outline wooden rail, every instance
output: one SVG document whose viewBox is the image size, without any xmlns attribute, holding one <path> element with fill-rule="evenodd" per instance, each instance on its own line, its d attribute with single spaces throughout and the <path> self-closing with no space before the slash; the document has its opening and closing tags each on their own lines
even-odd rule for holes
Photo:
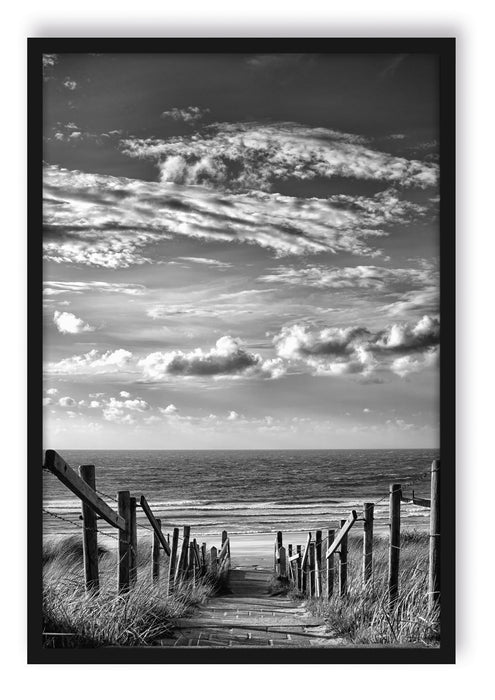
<svg viewBox="0 0 495 700">
<path fill-rule="evenodd" d="M 44 467 L 54 474 L 61 482 L 96 513 L 111 525 L 121 530 L 126 530 L 126 522 L 121 516 L 113 511 L 78 474 L 74 471 L 69 466 L 58 453 L 53 450 L 47 450 L 45 454 L 45 460 Z"/>
<path fill-rule="evenodd" d="M 274 547 L 274 570 L 280 579 L 287 579 L 293 588 L 305 595 L 319 597 L 326 596 L 329 600 L 333 595 L 336 580 L 339 596 L 347 596 L 349 588 L 347 536 L 357 521 L 363 521 L 361 581 L 364 587 L 373 585 L 373 568 L 374 504 L 366 501 L 363 505 L 362 517 L 358 517 L 356 510 L 352 510 L 347 519 L 341 520 L 339 529 L 328 529 L 326 539 L 322 539 L 322 531 L 308 532 L 305 546 L 297 545 L 295 554 L 292 543 L 283 548 L 283 533 L 279 531 L 276 536 Z M 430 525 L 428 603 L 430 610 L 440 604 L 440 460 L 435 460 L 431 466 L 431 499 L 416 497 L 414 491 L 411 499 L 404 497 L 401 484 L 391 484 L 389 492 L 389 525 L 388 592 L 389 608 L 395 607 L 400 597 L 399 585 L 401 540 L 401 503 L 409 503 L 430 508 Z M 326 566 L 321 565 L 324 558 Z"/>
<path fill-rule="evenodd" d="M 82 501 L 83 541 L 83 566 L 87 591 L 97 595 L 99 590 L 97 515 L 118 530 L 117 585 L 119 594 L 125 595 L 134 587 L 138 579 L 137 498 L 127 490 L 118 491 L 117 498 L 118 512 L 114 511 L 96 492 L 95 465 L 81 465 L 77 474 L 55 450 L 47 450 L 43 467 L 51 472 L 73 493 Z M 205 541 L 200 548 L 196 539 L 191 537 L 190 526 L 184 524 L 182 550 L 178 558 L 179 528 L 174 528 L 170 547 L 170 536 L 162 532 L 162 521 L 154 515 L 145 495 L 141 494 L 139 504 L 152 527 L 151 562 L 150 575 L 153 582 L 158 584 L 160 579 L 160 551 L 164 551 L 168 558 L 169 566 L 165 587 L 167 596 L 176 583 L 191 580 L 194 587 L 203 576 L 226 578 L 229 573 L 231 560 L 230 541 L 226 529 L 222 533 L 222 543 L 218 556 L 216 547 L 211 547 L 209 563 L 206 556 L 207 546 Z"/>
</svg>

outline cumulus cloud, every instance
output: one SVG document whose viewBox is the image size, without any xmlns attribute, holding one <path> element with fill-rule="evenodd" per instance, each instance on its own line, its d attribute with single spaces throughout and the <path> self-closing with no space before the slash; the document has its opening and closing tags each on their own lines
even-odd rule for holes
<svg viewBox="0 0 495 700">
<path fill-rule="evenodd" d="M 46 390 L 46 393 L 51 396 L 55 395 L 58 393 L 58 389 L 55 388 L 51 388 Z"/>
<path fill-rule="evenodd" d="M 313 128 L 290 122 L 267 124 L 253 123 L 226 123 L 214 124 L 200 134 L 169 138 L 165 140 L 129 138 L 122 141 L 123 152 L 132 157 L 147 158 L 157 162 L 163 181 L 185 184 L 206 184 L 239 190 L 261 189 L 270 191 L 275 181 L 291 178 L 306 180 L 318 178 L 344 177 L 384 181 L 394 185 L 424 187 L 437 185 L 439 167 L 434 164 L 390 155 L 363 145 L 361 137 L 323 128 Z"/>
<path fill-rule="evenodd" d="M 63 83 L 64 87 L 65 87 L 71 91 L 75 90 L 77 87 L 77 82 L 73 80 L 69 77 L 66 77 Z"/>
<path fill-rule="evenodd" d="M 102 413 L 105 420 L 113 423 L 133 425 L 137 422 L 134 415 L 149 411 L 151 407 L 147 402 L 139 398 L 122 400 L 111 397 L 102 403 Z"/>
<path fill-rule="evenodd" d="M 278 360 L 264 360 L 260 355 L 251 353 L 243 348 L 239 339 L 228 336 L 224 336 L 217 341 L 215 346 L 208 351 L 198 348 L 190 352 L 175 351 L 152 353 L 139 361 L 138 366 L 142 369 L 145 379 L 159 381 L 168 376 L 197 376 L 201 377 L 214 376 L 248 377 L 257 376 L 267 378 L 276 378 L 283 373 L 282 363 Z"/>
<path fill-rule="evenodd" d="M 248 194 L 220 194 L 208 188 L 153 183 L 109 176 L 68 171 L 56 166 L 45 166 L 44 257 L 51 261 L 111 268 L 123 268 L 153 261 L 145 251 L 163 240 L 183 236 L 214 242 L 231 242 L 254 244 L 275 251 L 277 256 L 324 252 L 375 256 L 381 253 L 373 244 L 373 239 L 389 235 L 394 226 L 422 219 L 428 214 L 428 208 L 403 200 L 395 190 L 390 189 L 371 197 L 335 195 L 326 199 L 305 199 L 253 191 Z"/>
<path fill-rule="evenodd" d="M 52 67 L 58 62 L 58 58 L 57 54 L 43 54 L 42 57 L 42 62 L 43 68 Z"/>
<path fill-rule="evenodd" d="M 161 117 L 164 119 L 175 121 L 182 121 L 189 124 L 195 124 L 211 112 L 209 108 L 203 108 L 195 106 L 190 106 L 185 108 L 173 108 L 162 112 Z"/>
<path fill-rule="evenodd" d="M 175 415 L 179 412 L 178 411 L 177 407 L 173 404 L 169 404 L 167 407 L 163 408 L 159 408 L 160 413 L 164 415 L 169 416 Z"/>
<path fill-rule="evenodd" d="M 65 334 L 77 334 L 83 332 L 87 332 L 95 330 L 95 329 L 73 314 L 69 312 L 63 312 L 55 311 L 53 318 L 55 324 L 60 333 Z"/>
<path fill-rule="evenodd" d="M 369 379 L 376 370 L 388 370 L 402 377 L 432 365 L 436 357 L 440 334 L 438 318 L 425 316 L 415 324 L 406 322 L 394 324 L 382 330 L 374 332 L 364 327 L 330 328 L 312 330 L 297 324 L 284 328 L 273 338 L 278 356 L 291 363 L 302 363 L 311 368 L 316 375 L 341 375 L 354 374 Z"/>
<path fill-rule="evenodd" d="M 124 398 L 130 398 L 131 394 L 129 392 L 125 391 L 121 391 L 119 395 Z"/>
<path fill-rule="evenodd" d="M 44 370 L 49 374 L 62 375 L 85 375 L 115 373 L 128 369 L 132 357 L 132 353 L 126 350 L 122 349 L 111 351 L 103 352 L 93 349 L 87 353 L 80 355 L 75 355 L 61 360 L 57 362 L 48 362 Z"/>
<path fill-rule="evenodd" d="M 72 398 L 68 396 L 64 397 L 61 397 L 58 402 L 61 407 L 73 407 L 76 405 L 76 401 Z"/>
</svg>

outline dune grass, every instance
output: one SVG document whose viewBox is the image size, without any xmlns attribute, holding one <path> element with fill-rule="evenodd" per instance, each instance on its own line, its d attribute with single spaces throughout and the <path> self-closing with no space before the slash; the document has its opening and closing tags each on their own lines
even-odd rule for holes
<svg viewBox="0 0 495 700">
<path fill-rule="evenodd" d="M 428 576 L 428 534 L 416 531 L 401 533 L 399 596 L 396 606 L 391 610 L 388 604 L 387 578 L 388 574 L 388 541 L 384 538 L 375 538 L 373 558 L 373 580 L 365 587 L 362 581 L 362 539 L 357 537 L 349 537 L 348 574 L 348 594 L 344 597 L 339 597 L 335 586 L 333 596 L 329 601 L 323 598 L 306 600 L 306 606 L 313 614 L 323 617 L 329 630 L 350 643 L 357 644 L 412 645 L 437 646 L 440 640 L 439 611 L 428 612 L 427 580 Z M 294 598 L 300 596 L 293 591 Z"/>
<path fill-rule="evenodd" d="M 149 545 L 138 546 L 138 577 L 136 586 L 127 594 L 117 595 L 117 552 L 101 547 L 99 554 L 100 586 L 99 596 L 86 593 L 84 581 L 81 537 L 74 536 L 61 539 L 52 538 L 45 542 L 43 552 L 43 620 L 44 646 L 49 647 L 64 647 L 91 648 L 103 646 L 126 646 L 151 645 L 158 639 L 170 636 L 174 621 L 191 613 L 195 606 L 205 601 L 209 596 L 214 595 L 219 583 L 208 576 L 203 577 L 194 587 L 191 581 L 181 582 L 171 594 L 167 596 L 165 556 L 162 565 L 162 576 L 157 584 L 151 583 Z"/>
</svg>

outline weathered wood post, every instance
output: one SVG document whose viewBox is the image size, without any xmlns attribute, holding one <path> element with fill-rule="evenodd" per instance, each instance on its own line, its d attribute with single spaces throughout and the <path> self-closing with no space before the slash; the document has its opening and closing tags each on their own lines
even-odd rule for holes
<svg viewBox="0 0 495 700">
<path fill-rule="evenodd" d="M 210 550 L 210 572 L 215 578 L 217 575 L 217 548 L 213 546 L 212 546 Z"/>
<path fill-rule="evenodd" d="M 192 577 L 192 584 L 194 589 L 196 585 L 196 560 L 195 541 L 190 542 L 189 549 L 189 560 L 188 571 Z"/>
<path fill-rule="evenodd" d="M 363 556 L 363 579 L 365 586 L 372 578 L 372 574 L 373 566 L 372 562 L 373 554 L 373 531 L 374 509 L 374 503 L 364 503 L 363 512 L 364 510 L 364 519 Z"/>
<path fill-rule="evenodd" d="M 315 542 L 310 542 L 309 559 L 309 584 L 310 596 L 313 597 L 315 596 Z"/>
<path fill-rule="evenodd" d="M 137 580 L 137 505 L 137 501 L 135 497 L 130 497 L 130 551 L 129 555 L 130 563 L 130 585 L 134 586 Z"/>
<path fill-rule="evenodd" d="M 317 530 L 315 534 L 315 571 L 316 593 L 317 598 L 321 595 L 322 585 L 322 530 Z"/>
<path fill-rule="evenodd" d="M 160 559 L 161 545 L 157 533 L 153 531 L 152 549 L 151 566 L 152 580 L 155 584 L 159 581 L 160 573 Z M 161 527 L 161 521 L 158 517 L 156 520 L 157 524 Z"/>
<path fill-rule="evenodd" d="M 123 594 L 129 591 L 130 579 L 130 559 L 131 529 L 130 531 L 131 519 L 130 491 L 118 491 L 118 514 L 125 520 L 126 526 L 125 530 L 119 530 L 119 555 L 118 578 L 118 590 L 119 594 Z"/>
<path fill-rule="evenodd" d="M 329 599 L 333 596 L 334 580 L 334 575 L 335 563 L 334 554 L 331 554 L 326 560 L 326 567 L 327 589 L 327 598 Z M 327 531 L 327 551 L 332 544 L 334 540 L 335 534 L 335 530 L 332 529 Z"/>
<path fill-rule="evenodd" d="M 98 594 L 99 589 L 98 553 L 97 534 L 97 519 L 95 511 L 83 502 L 82 503 L 83 535 L 83 552 L 86 590 L 91 593 Z M 82 480 L 94 491 L 95 489 L 95 465 L 81 465 L 79 468 L 79 474 Z"/>
<path fill-rule="evenodd" d="M 309 558 L 309 552 L 311 540 L 311 533 L 308 533 L 308 535 L 302 559 L 301 567 L 302 579 L 302 592 L 306 594 L 308 587 L 308 580 Z"/>
<path fill-rule="evenodd" d="M 285 578 L 287 575 L 287 571 L 286 552 L 284 547 L 280 547 L 279 552 L 279 576 Z"/>
<path fill-rule="evenodd" d="M 201 562 L 202 574 L 206 573 L 207 564 L 206 563 L 206 555 L 207 547 L 206 542 L 203 542 L 201 546 Z"/>
<path fill-rule="evenodd" d="M 278 575 L 282 575 L 280 564 L 280 549 L 283 545 L 283 539 L 282 532 L 278 530 L 275 545 L 275 571 Z"/>
<path fill-rule="evenodd" d="M 190 533 L 190 526 L 184 524 L 183 529 L 183 541 L 181 553 L 177 569 L 176 576 L 176 581 L 181 578 L 185 578 L 187 576 L 188 562 L 189 543 Z"/>
<path fill-rule="evenodd" d="M 429 568 L 429 583 L 428 587 L 429 597 L 429 610 L 432 611 L 436 605 L 440 604 L 440 501 L 440 460 L 433 460 L 431 467 L 431 495 L 430 518 Z"/>
<path fill-rule="evenodd" d="M 301 544 L 296 546 L 296 551 L 299 556 L 296 563 L 297 564 L 296 569 L 296 576 L 297 590 L 300 591 L 302 590 L 302 572 L 301 568 L 302 550 Z"/>
<path fill-rule="evenodd" d="M 339 555 L 339 592 L 340 596 L 345 596 L 347 593 L 347 574 L 348 552 L 348 536 L 346 532 L 341 541 Z M 341 528 L 347 523 L 344 519 L 339 522 Z"/>
<path fill-rule="evenodd" d="M 173 531 L 171 550 L 171 554 L 169 560 L 169 586 L 172 585 L 175 580 L 176 575 L 177 563 L 178 543 L 179 539 L 179 528 L 174 528 Z"/>
<path fill-rule="evenodd" d="M 400 551 L 400 518 L 401 496 L 401 484 L 390 484 L 390 532 L 389 555 L 389 579 L 388 583 L 389 591 L 389 603 L 390 607 L 394 606 L 397 600 L 399 592 L 399 573 Z"/>
<path fill-rule="evenodd" d="M 293 555 L 293 545 L 289 544 L 287 548 L 288 561 L 287 564 L 287 572 L 290 579 L 294 580 L 294 563 L 290 560 Z"/>
</svg>

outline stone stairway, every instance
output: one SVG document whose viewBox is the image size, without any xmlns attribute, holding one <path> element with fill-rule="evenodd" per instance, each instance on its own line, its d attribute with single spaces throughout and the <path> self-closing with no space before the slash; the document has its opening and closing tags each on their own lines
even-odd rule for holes
<svg viewBox="0 0 495 700">
<path fill-rule="evenodd" d="M 216 647 L 240 647 L 247 646 L 270 647 L 303 647 L 337 645 L 343 641 L 326 633 L 323 621 L 307 613 L 302 603 L 283 597 L 271 596 L 267 593 L 272 570 L 238 568 L 230 571 L 228 583 L 229 592 L 208 601 L 193 617 L 180 619 L 173 637 L 161 640 L 159 644 L 163 646 L 189 647 L 193 646 Z"/>
</svg>

